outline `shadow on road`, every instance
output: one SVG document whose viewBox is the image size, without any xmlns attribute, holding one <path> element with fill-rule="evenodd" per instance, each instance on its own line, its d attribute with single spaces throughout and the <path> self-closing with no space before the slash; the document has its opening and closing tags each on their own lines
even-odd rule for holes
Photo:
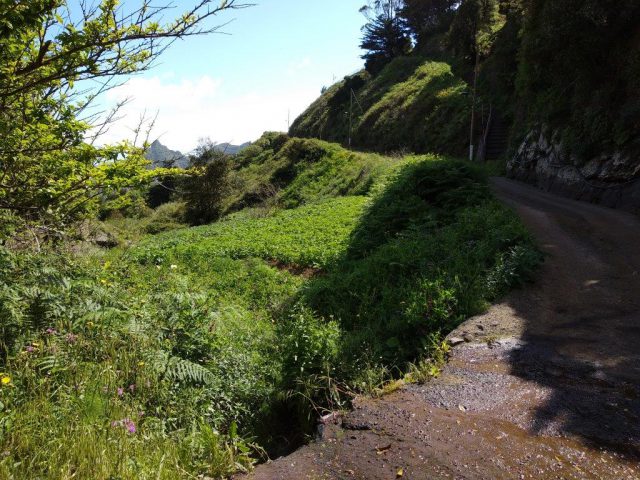
<svg viewBox="0 0 640 480">
<path fill-rule="evenodd" d="M 499 196 L 516 210 L 535 235 L 548 258 L 535 285 L 510 297 L 509 304 L 524 321 L 521 346 L 510 355 L 512 374 L 540 386 L 546 393 L 545 401 L 535 408 L 532 426 L 534 433 L 577 437 L 594 447 L 603 447 L 640 458 L 640 221 L 634 216 L 552 196 L 529 187 L 502 179 L 494 179 L 494 187 Z"/>
</svg>

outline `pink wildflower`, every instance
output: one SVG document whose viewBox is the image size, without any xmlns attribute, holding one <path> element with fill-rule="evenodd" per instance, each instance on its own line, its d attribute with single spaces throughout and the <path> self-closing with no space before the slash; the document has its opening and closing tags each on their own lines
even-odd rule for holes
<svg viewBox="0 0 640 480">
<path fill-rule="evenodd" d="M 133 434 L 135 434 L 137 430 L 135 423 L 131 419 L 127 418 L 123 418 L 125 419 L 114 421 L 110 424 L 114 428 L 121 427 L 126 429 L 128 433 Z"/>
<path fill-rule="evenodd" d="M 135 434 L 136 432 L 136 426 L 134 422 L 130 420 L 128 420 L 125 424 L 127 431 L 131 434 Z"/>
<path fill-rule="evenodd" d="M 124 389 L 120 387 L 117 390 L 117 394 L 119 397 L 123 396 L 124 393 Z"/>
</svg>

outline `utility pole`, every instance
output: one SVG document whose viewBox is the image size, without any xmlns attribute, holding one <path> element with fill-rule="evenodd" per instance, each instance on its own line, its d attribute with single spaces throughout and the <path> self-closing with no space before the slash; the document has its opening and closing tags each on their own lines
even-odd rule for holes
<svg viewBox="0 0 640 480">
<path fill-rule="evenodd" d="M 290 109 L 288 110 L 287 123 L 287 133 L 289 132 L 290 128 Z"/>
<path fill-rule="evenodd" d="M 353 89 L 350 89 L 350 97 L 349 120 L 349 133 L 348 144 L 350 148 L 352 143 L 353 121 L 353 113 L 354 99 L 360 111 L 360 114 L 363 115 L 364 111 L 358 99 L 356 94 Z"/>
<path fill-rule="evenodd" d="M 473 162 L 474 156 L 474 141 L 475 131 L 474 133 L 475 125 L 475 110 L 477 94 L 477 83 L 479 64 L 479 53 L 477 41 L 477 32 L 476 35 L 476 59 L 474 71 L 473 93 L 472 106 L 471 120 L 470 131 L 470 137 L 469 160 Z"/>
<path fill-rule="evenodd" d="M 352 122 L 353 103 L 353 90 L 350 90 L 350 99 L 349 120 L 349 131 L 348 144 L 349 148 L 351 148 L 352 140 L 352 127 L 353 121 Z"/>
</svg>

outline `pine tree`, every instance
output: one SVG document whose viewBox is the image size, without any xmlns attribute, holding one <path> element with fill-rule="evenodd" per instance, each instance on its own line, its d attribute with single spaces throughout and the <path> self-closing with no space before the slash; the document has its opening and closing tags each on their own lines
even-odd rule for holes
<svg viewBox="0 0 640 480">
<path fill-rule="evenodd" d="M 366 69 L 371 72 L 376 72 L 383 68 L 389 61 L 396 57 L 408 54 L 412 46 L 409 31 L 403 19 L 397 15 L 403 3 L 397 0 L 379 1 L 361 9 L 367 16 L 369 21 L 363 28 L 363 37 L 360 47 L 368 52 L 361 57 L 366 60 Z"/>
</svg>

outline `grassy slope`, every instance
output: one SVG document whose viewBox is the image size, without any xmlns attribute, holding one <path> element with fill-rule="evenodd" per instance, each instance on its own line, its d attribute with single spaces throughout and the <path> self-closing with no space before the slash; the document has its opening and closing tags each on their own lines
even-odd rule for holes
<svg viewBox="0 0 640 480">
<path fill-rule="evenodd" d="M 468 85 L 452 73 L 451 68 L 447 63 L 430 61 L 417 57 L 402 57 L 394 60 L 383 70 L 373 78 L 366 71 L 347 78 L 330 88 L 303 113 L 292 125 L 290 134 L 301 137 L 313 137 L 345 143 L 349 135 L 349 117 L 344 113 L 349 111 L 351 89 L 355 92 L 359 102 L 354 105 L 354 123 L 353 142 L 356 147 L 376 151 L 406 150 L 416 152 L 435 152 L 449 154 L 459 154 L 463 152 L 469 115 L 470 101 L 465 93 Z"/>
<path fill-rule="evenodd" d="M 537 259 L 528 236 L 516 218 L 491 197 L 483 172 L 463 163 L 431 156 L 394 159 L 349 152 L 324 142 L 267 137 L 256 156 L 242 159 L 234 174 L 248 181 L 233 193 L 240 199 L 261 171 L 280 181 L 271 209 L 248 209 L 213 225 L 152 236 L 131 248 L 87 257 L 14 255 L 0 249 L 0 311 L 4 386 L 0 386 L 0 450 L 10 452 L 0 458 L 0 478 L 167 478 L 191 478 L 199 474 L 219 477 L 250 463 L 255 454 L 235 430 L 277 453 L 283 436 L 313 418 L 309 404 L 341 406 L 338 390 L 375 388 L 389 373 L 429 355 L 441 334 L 522 279 Z M 310 278 L 298 277 L 272 264 L 322 267 L 322 273 Z"/>
<path fill-rule="evenodd" d="M 349 151 L 337 145 L 317 140 L 290 138 L 281 134 L 268 133 L 238 156 L 230 178 L 231 188 L 226 203 L 227 211 L 233 211 L 262 204 L 290 208 L 324 199 L 348 195 L 361 195 L 366 193 L 373 182 L 389 165 L 389 159 L 378 155 Z"/>
</svg>

